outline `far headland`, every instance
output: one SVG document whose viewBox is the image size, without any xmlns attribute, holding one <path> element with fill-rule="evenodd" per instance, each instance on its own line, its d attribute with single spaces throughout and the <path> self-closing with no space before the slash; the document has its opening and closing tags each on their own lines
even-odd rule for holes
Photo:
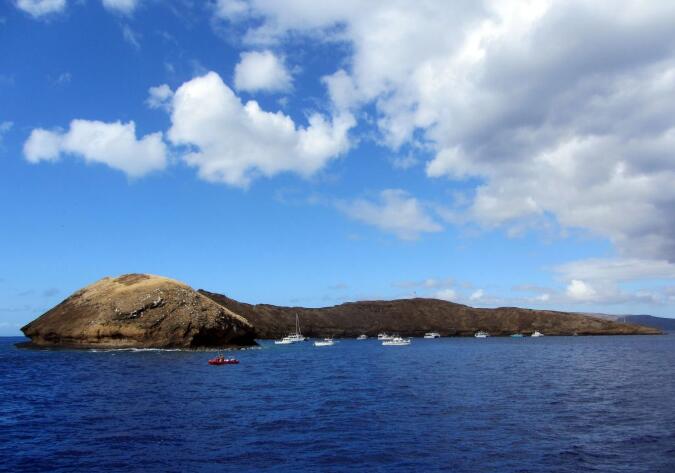
<svg viewBox="0 0 675 473">
<path fill-rule="evenodd" d="M 83 348 L 99 347 L 112 348 L 182 348 L 243 347 L 255 345 L 255 339 L 281 338 L 295 328 L 295 315 L 300 317 L 304 335 L 312 337 L 355 337 L 361 335 L 375 336 L 379 332 L 397 333 L 403 336 L 420 336 L 427 332 L 437 332 L 443 336 L 473 336 L 476 331 L 485 331 L 494 336 L 505 336 L 519 333 L 527 335 L 537 331 L 550 335 L 650 335 L 663 333 L 657 329 L 585 314 L 506 307 L 491 309 L 475 308 L 442 300 L 421 298 L 354 302 L 322 308 L 284 307 L 265 304 L 250 305 L 204 289 L 197 291 L 182 283 L 165 277 L 143 274 L 129 274 L 114 278 L 107 277 L 78 291 L 21 329 L 30 340 L 29 346 L 57 346 Z"/>
</svg>

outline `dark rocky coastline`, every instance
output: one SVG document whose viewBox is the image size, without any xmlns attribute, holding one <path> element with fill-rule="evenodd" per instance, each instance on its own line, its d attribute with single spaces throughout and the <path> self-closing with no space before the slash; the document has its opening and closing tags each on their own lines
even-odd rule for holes
<svg viewBox="0 0 675 473">
<path fill-rule="evenodd" d="M 255 345 L 255 339 L 274 339 L 283 337 L 295 328 L 295 314 L 300 317 L 303 335 L 314 337 L 355 337 L 362 334 L 375 337 L 379 332 L 395 333 L 404 336 L 418 336 L 433 331 L 445 336 L 471 336 L 478 330 L 488 331 L 492 336 L 505 336 L 517 333 L 528 335 L 536 331 L 549 335 L 610 335 L 661 334 L 659 329 L 581 314 L 513 308 L 480 309 L 440 300 L 419 298 L 385 301 L 363 301 L 322 308 L 285 307 L 264 304 L 253 305 L 236 301 L 223 295 L 202 290 L 196 291 L 184 284 L 168 278 L 143 274 L 130 274 L 114 278 L 107 277 L 78 291 L 21 329 L 31 340 L 27 346 L 46 347 L 104 348 L 178 348 L 243 347 Z"/>
<path fill-rule="evenodd" d="M 650 335 L 662 333 L 658 329 L 608 320 L 603 318 L 565 312 L 534 310 L 511 307 L 491 309 L 481 309 L 440 300 L 419 298 L 384 301 L 362 301 L 321 308 L 283 307 L 265 304 L 253 305 L 239 302 L 220 294 L 198 290 L 205 296 L 244 317 L 256 328 L 257 336 L 263 339 L 279 338 L 289 333 L 295 326 L 295 313 L 300 317 L 303 334 L 312 337 L 355 337 L 361 334 L 373 336 L 380 332 L 396 333 L 405 336 L 421 336 L 425 333 L 433 331 L 445 336 L 472 336 L 476 331 L 483 330 L 494 336 L 505 336 L 517 333 L 528 335 L 537 330 L 547 335 L 630 335 L 641 334 Z"/>
</svg>

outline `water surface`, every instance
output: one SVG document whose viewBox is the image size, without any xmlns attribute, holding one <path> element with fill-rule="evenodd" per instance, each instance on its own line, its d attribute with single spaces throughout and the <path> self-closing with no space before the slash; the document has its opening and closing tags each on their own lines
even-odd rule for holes
<svg viewBox="0 0 675 473">
<path fill-rule="evenodd" d="M 311 343 L 281 347 L 262 341 L 262 348 L 235 353 L 242 363 L 236 366 L 209 366 L 206 362 L 212 353 L 176 351 L 92 351 L 15 349 L 16 338 L 0 338 L 0 471 L 136 471 L 140 472 L 307 471 L 602 472 L 675 472 L 675 335 L 660 336 L 505 338 L 475 339 L 471 338 L 415 339 L 409 347 L 382 347 L 378 341 L 343 340 L 332 347 L 315 348 Z"/>
</svg>

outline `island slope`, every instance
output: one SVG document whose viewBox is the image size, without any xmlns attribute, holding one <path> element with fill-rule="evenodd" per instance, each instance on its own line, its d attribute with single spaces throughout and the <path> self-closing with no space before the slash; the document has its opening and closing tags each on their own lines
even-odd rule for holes
<svg viewBox="0 0 675 473">
<path fill-rule="evenodd" d="M 368 301 L 348 303 L 330 307 L 320 308 L 285 307 L 263 304 L 253 305 L 239 302 L 220 294 L 199 290 L 205 296 L 241 315 L 254 325 L 259 338 L 280 338 L 294 329 L 296 313 L 300 318 L 303 335 L 315 337 L 353 337 L 363 334 L 374 336 L 381 332 L 397 333 L 403 336 L 421 336 L 426 332 L 435 331 L 444 336 L 469 336 L 480 330 L 484 330 L 495 336 L 519 333 L 530 334 L 537 330 L 547 335 L 610 335 L 661 334 L 658 329 L 629 324 L 620 323 L 602 318 L 562 312 L 534 310 L 510 307 L 491 309 L 481 309 L 435 299 L 420 298 L 385 301 Z"/>
<path fill-rule="evenodd" d="M 154 348 L 236 347 L 254 345 L 255 334 L 252 326 L 246 319 L 205 297 L 183 283 L 163 277 L 143 274 L 128 274 L 115 278 L 107 277 L 78 291 L 22 329 L 25 335 L 30 338 L 32 346 L 50 346 L 128 348 L 137 347 Z"/>
</svg>

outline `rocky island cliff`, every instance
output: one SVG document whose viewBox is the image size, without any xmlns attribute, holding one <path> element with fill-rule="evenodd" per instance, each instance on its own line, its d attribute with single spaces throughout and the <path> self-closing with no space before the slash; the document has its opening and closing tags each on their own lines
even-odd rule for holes
<svg viewBox="0 0 675 473">
<path fill-rule="evenodd" d="M 285 307 L 264 304 L 251 305 L 234 300 L 223 295 L 202 290 L 196 291 L 182 283 L 168 278 L 144 274 L 128 274 L 115 278 L 107 277 L 74 293 L 62 302 L 21 329 L 34 346 L 57 346 L 87 348 L 175 348 L 242 347 L 255 345 L 255 338 L 267 339 L 280 338 L 294 330 L 296 313 L 300 318 L 303 334 L 312 337 L 355 337 L 362 334 L 374 336 L 381 332 L 397 333 L 403 336 L 418 336 L 433 331 L 445 336 L 470 336 L 481 329 L 495 336 L 521 333 L 526 335 L 538 331 L 548 335 L 607 335 L 660 334 L 658 329 L 582 314 L 506 307 L 493 309 L 482 309 L 440 300 L 419 298 L 384 301 L 363 301 L 322 308 Z"/>
<path fill-rule="evenodd" d="M 375 336 L 380 332 L 396 333 L 405 336 L 421 336 L 427 332 L 437 332 L 443 336 L 472 336 L 476 331 L 483 330 L 494 336 L 504 336 L 516 333 L 530 334 L 537 330 L 547 335 L 610 335 L 661 334 L 660 330 L 633 324 L 627 324 L 596 317 L 573 313 L 505 307 L 493 309 L 483 309 L 435 299 L 420 298 L 385 301 L 367 301 L 347 303 L 336 306 L 321 308 L 283 307 L 265 304 L 253 305 L 239 302 L 220 294 L 199 290 L 200 293 L 246 318 L 255 328 L 259 338 L 280 338 L 293 330 L 295 326 L 295 313 L 300 317 L 303 335 L 314 337 L 355 337 L 361 334 Z"/>
<path fill-rule="evenodd" d="M 174 348 L 235 347 L 255 345 L 254 328 L 246 319 L 197 292 L 185 284 L 164 277 L 142 274 L 130 274 L 114 278 L 107 277 L 76 292 L 59 304 L 21 329 L 31 339 L 30 346 L 98 347 L 111 348 Z"/>
</svg>

